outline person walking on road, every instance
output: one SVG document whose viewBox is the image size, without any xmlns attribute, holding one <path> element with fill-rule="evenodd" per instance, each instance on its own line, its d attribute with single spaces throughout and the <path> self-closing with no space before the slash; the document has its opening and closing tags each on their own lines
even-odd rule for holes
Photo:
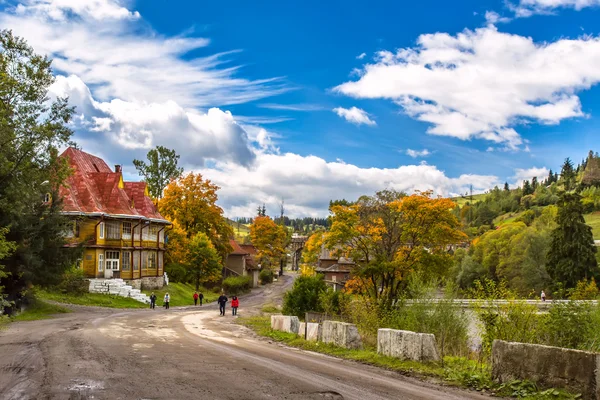
<svg viewBox="0 0 600 400">
<path fill-rule="evenodd" d="M 197 305 L 199 297 L 199 295 L 197 291 L 193 294 L 194 304 L 195 305 Z"/>
<path fill-rule="evenodd" d="M 546 295 L 544 291 L 542 289 L 541 296 L 541 301 L 544 301 L 542 302 L 546 301 Z"/>
<path fill-rule="evenodd" d="M 239 301 L 237 297 L 238 296 L 233 296 L 232 299 L 231 303 L 232 309 L 232 315 L 235 316 L 237 315 L 237 310 L 239 306 Z"/>
<path fill-rule="evenodd" d="M 228 298 L 226 297 L 224 293 L 222 293 L 218 300 L 220 312 L 221 317 L 222 316 L 226 315 L 225 314 L 226 303 L 228 302 Z"/>
<path fill-rule="evenodd" d="M 169 309 L 170 296 L 167 292 L 164 297 L 164 307 L 167 309 Z"/>
<path fill-rule="evenodd" d="M 157 297 L 154 293 L 153 291 L 150 296 L 150 308 L 153 309 L 155 308 L 156 301 Z"/>
<path fill-rule="evenodd" d="M 200 306 L 204 305 L 203 304 L 203 300 L 204 296 L 202 292 L 199 294 L 199 298 Z"/>
</svg>

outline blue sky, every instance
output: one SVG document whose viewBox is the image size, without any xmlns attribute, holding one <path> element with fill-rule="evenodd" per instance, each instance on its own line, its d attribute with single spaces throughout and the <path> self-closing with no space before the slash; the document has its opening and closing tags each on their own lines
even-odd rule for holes
<svg viewBox="0 0 600 400">
<path fill-rule="evenodd" d="M 115 0 L 10 0 L 0 11 L 0 23 L 27 39 L 37 51 L 52 56 L 57 77 L 51 95 L 68 95 L 79 112 L 73 126 L 82 149 L 103 157 L 113 164 L 123 164 L 129 178 L 138 179 L 130 161 L 141 157 L 155 144 L 176 148 L 187 171 L 198 171 L 221 186 L 220 201 L 228 216 L 251 216 L 257 204 L 264 203 L 273 214 L 282 197 L 291 216 L 326 215 L 329 198 L 354 198 L 386 188 L 410 191 L 430 189 L 443 196 L 464 193 L 471 183 L 480 192 L 508 180 L 512 185 L 559 167 L 565 156 L 580 161 L 597 143 L 600 113 L 600 45 L 599 34 L 600 0 L 433 1 L 407 2 L 379 1 L 306 1 L 301 3 L 274 1 L 201 2 L 188 0 L 119 1 Z"/>
</svg>

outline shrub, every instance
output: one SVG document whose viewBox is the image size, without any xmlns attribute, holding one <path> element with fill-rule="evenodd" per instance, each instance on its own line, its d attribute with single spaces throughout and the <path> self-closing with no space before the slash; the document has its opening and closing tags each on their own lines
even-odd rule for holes
<svg viewBox="0 0 600 400">
<path fill-rule="evenodd" d="M 188 283 L 187 274 L 186 268 L 179 264 L 172 263 L 165 266 L 165 272 L 167 272 L 170 282 L 183 283 Z"/>
<path fill-rule="evenodd" d="M 272 270 L 268 269 L 264 269 L 262 270 L 261 270 L 259 275 L 260 283 L 264 285 L 265 284 L 272 283 L 274 278 L 274 274 Z"/>
<path fill-rule="evenodd" d="M 223 281 L 223 288 L 227 294 L 236 296 L 244 293 L 250 290 L 252 282 L 250 276 L 235 276 L 227 278 Z"/>
<path fill-rule="evenodd" d="M 321 292 L 319 296 L 320 307 L 322 308 L 323 312 L 329 315 L 340 315 L 344 314 L 348 308 L 350 300 L 350 296 L 342 291 L 335 291 L 331 288 L 327 288 L 327 290 Z"/>
<path fill-rule="evenodd" d="M 600 296 L 600 292 L 594 278 L 593 277 L 590 281 L 584 280 L 579 281 L 574 289 L 571 289 L 569 297 L 572 300 L 595 300 Z"/>
<path fill-rule="evenodd" d="M 285 293 L 283 301 L 283 313 L 286 315 L 294 315 L 303 318 L 306 312 L 310 311 L 321 312 L 322 308 L 319 299 L 321 292 L 327 291 L 327 287 L 321 275 L 312 277 L 302 276 L 297 278 L 291 290 Z"/>
<path fill-rule="evenodd" d="M 80 294 L 87 293 L 89 289 L 89 282 L 85 275 L 83 270 L 73 267 L 66 271 L 62 276 L 61 281 L 58 286 L 59 291 L 63 293 L 76 294 Z"/>
</svg>

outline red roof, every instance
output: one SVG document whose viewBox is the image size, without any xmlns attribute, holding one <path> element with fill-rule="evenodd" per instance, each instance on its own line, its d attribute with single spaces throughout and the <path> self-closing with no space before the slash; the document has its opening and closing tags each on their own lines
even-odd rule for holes
<svg viewBox="0 0 600 400">
<path fill-rule="evenodd" d="M 230 255 L 247 255 L 250 253 L 249 252 L 243 249 L 241 245 L 238 244 L 235 240 L 231 239 L 229 241 L 230 245 L 232 248 L 233 249 Z"/>
<path fill-rule="evenodd" d="M 68 212 L 95 213 L 141 217 L 164 220 L 154 205 L 152 201 L 146 194 L 146 182 L 122 182 L 122 171 L 113 172 L 110 168 L 102 159 L 74 148 L 69 148 L 59 157 L 66 158 L 73 172 L 60 189 L 60 194 L 63 200 L 63 211 Z"/>
</svg>

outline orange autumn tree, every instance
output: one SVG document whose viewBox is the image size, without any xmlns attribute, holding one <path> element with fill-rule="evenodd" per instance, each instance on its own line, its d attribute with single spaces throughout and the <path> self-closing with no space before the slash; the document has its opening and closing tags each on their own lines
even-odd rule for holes
<svg viewBox="0 0 600 400">
<path fill-rule="evenodd" d="M 192 172 L 170 182 L 165 189 L 163 196 L 159 202 L 159 209 L 162 215 L 174 223 L 174 228 L 169 234 L 169 242 L 168 253 L 173 249 L 173 253 L 166 255 L 178 261 L 182 260 L 186 251 L 185 247 L 196 234 L 204 233 L 210 240 L 223 260 L 231 250 L 228 239 L 233 236 L 233 232 L 223 215 L 223 210 L 215 203 L 218 199 L 217 190 L 220 188 L 209 180 L 203 178 L 201 174 Z"/>
<path fill-rule="evenodd" d="M 262 266 L 274 269 L 278 267 L 281 260 L 285 253 L 287 234 L 285 227 L 278 225 L 268 216 L 256 216 L 250 226 L 250 236 L 252 244 L 257 248 L 257 259 Z"/>
<path fill-rule="evenodd" d="M 356 203 L 349 205 L 332 205 L 331 228 L 325 239 L 325 245 L 340 254 L 351 258 L 357 263 L 351 284 L 353 291 L 359 291 L 383 305 L 388 305 L 400 295 L 409 274 L 418 271 L 429 277 L 444 275 L 451 262 L 451 257 L 448 251 L 449 245 L 460 243 L 466 239 L 466 235 L 459 230 L 459 222 L 451 211 L 455 204 L 449 199 L 433 198 L 431 192 L 418 192 L 410 196 L 387 189 L 372 196 L 363 196 Z"/>
<path fill-rule="evenodd" d="M 302 251 L 302 262 L 301 269 L 302 275 L 311 276 L 315 275 L 315 266 L 318 262 L 325 236 L 325 233 L 321 231 L 317 231 L 310 236 L 307 240 Z"/>
</svg>

